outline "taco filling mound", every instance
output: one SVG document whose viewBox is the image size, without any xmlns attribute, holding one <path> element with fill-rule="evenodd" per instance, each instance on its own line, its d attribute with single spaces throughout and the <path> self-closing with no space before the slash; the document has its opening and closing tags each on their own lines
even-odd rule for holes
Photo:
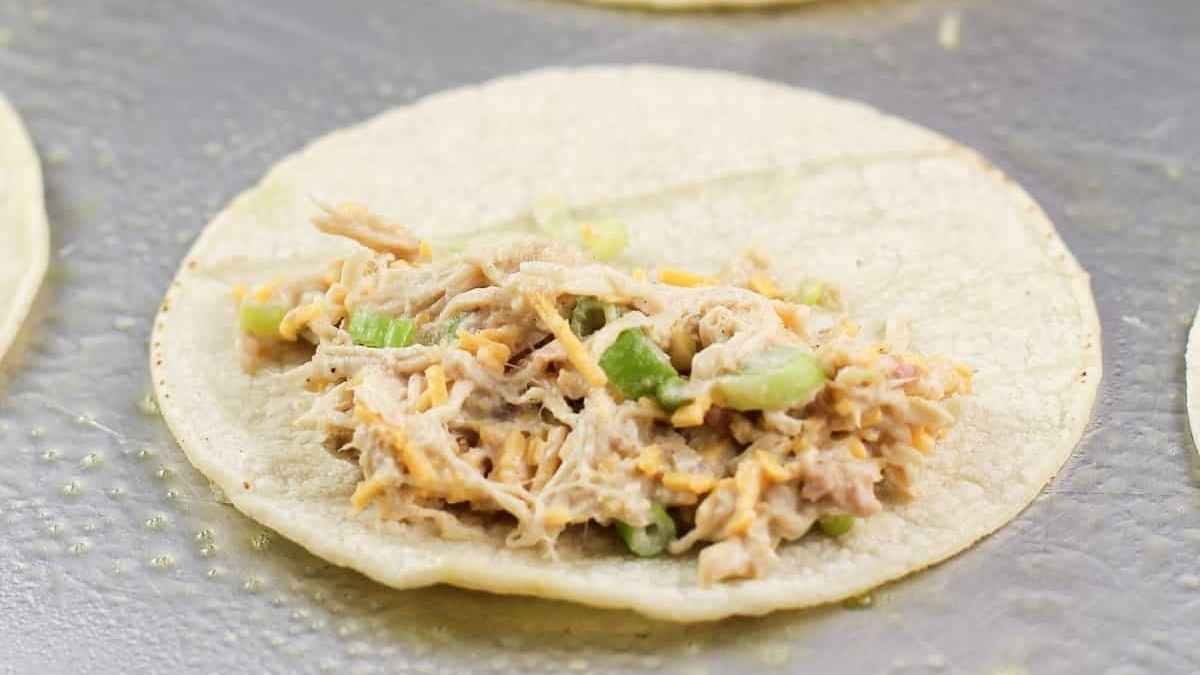
<svg viewBox="0 0 1200 675">
<path fill-rule="evenodd" d="M 571 246 L 548 238 L 519 237 L 450 257 L 435 256 L 431 246 L 355 204 L 342 204 L 313 220 L 321 231 L 355 240 L 362 249 L 284 280 L 267 281 L 250 292 L 239 287 L 240 351 L 247 371 L 312 350 L 290 379 L 319 395 L 296 423 L 322 432 L 327 449 L 360 465 L 363 477 L 349 501 L 356 511 L 375 505 L 381 518 L 429 524 L 444 539 L 486 539 L 486 531 L 504 527 L 506 546 L 540 548 L 549 555 L 567 527 L 591 527 L 588 536 L 617 536 L 635 556 L 678 555 L 699 547 L 699 583 L 768 575 L 779 543 L 803 537 L 815 527 L 834 537 L 885 508 L 886 499 L 908 499 L 923 458 L 955 424 L 946 400 L 970 391 L 971 371 L 947 359 L 910 351 L 902 326 L 890 321 L 881 339 L 870 337 L 838 308 L 838 292 L 816 280 L 785 292 L 772 277 L 764 255 L 748 253 L 711 278 L 673 267 L 627 273 Z M 582 224 L 582 240 L 606 258 L 624 236 L 617 224 Z"/>
<path fill-rule="evenodd" d="M 938 134 L 860 104 L 729 73 L 650 66 L 606 66 L 534 72 L 441 93 L 328 135 L 282 161 L 210 222 L 186 256 L 156 318 L 149 359 L 162 415 L 188 457 L 239 510 L 325 559 L 401 589 L 440 583 L 629 609 L 672 621 L 698 621 L 834 602 L 945 560 L 1016 517 L 1061 467 L 1085 429 L 1101 373 L 1099 326 L 1088 280 L 1036 202 L 978 155 Z"/>
</svg>

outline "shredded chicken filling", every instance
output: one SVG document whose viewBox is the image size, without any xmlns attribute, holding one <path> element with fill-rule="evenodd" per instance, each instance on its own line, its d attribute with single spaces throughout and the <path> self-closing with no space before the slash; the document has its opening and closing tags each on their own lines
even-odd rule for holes
<svg viewBox="0 0 1200 675">
<path fill-rule="evenodd" d="M 874 341 L 832 303 L 806 304 L 782 291 L 761 255 L 734 262 L 718 277 L 665 268 L 650 276 L 596 263 L 576 248 L 555 240 L 527 237 L 445 258 L 432 256 L 429 245 L 354 204 L 328 208 L 314 221 L 322 231 L 356 240 L 364 249 L 309 274 L 241 292 L 243 329 L 238 335 L 247 370 L 308 348 L 300 373 L 316 400 L 298 424 L 323 430 L 331 450 L 356 459 L 364 475 L 350 503 L 355 512 L 374 506 L 381 517 L 429 525 L 446 538 L 473 538 L 502 527 L 510 547 L 538 547 L 554 556 L 555 542 L 569 527 L 591 524 L 637 528 L 651 527 L 658 507 L 679 527 L 663 551 L 677 556 L 699 546 L 699 582 L 767 575 L 781 543 L 804 537 L 823 516 L 870 518 L 889 500 L 911 499 L 922 460 L 955 423 L 946 399 L 971 390 L 970 369 L 910 350 L 902 323 L 891 321 Z M 801 400 L 772 398 L 772 386 L 792 386 L 787 370 L 772 376 L 761 358 L 770 353 L 802 354 L 819 368 L 813 390 Z M 633 397 L 651 371 L 637 370 L 636 349 L 662 352 L 653 370 L 678 374 Z M 277 329 L 247 328 L 247 306 L 282 313 Z M 378 322 L 380 346 L 363 344 L 358 314 Z"/>
</svg>

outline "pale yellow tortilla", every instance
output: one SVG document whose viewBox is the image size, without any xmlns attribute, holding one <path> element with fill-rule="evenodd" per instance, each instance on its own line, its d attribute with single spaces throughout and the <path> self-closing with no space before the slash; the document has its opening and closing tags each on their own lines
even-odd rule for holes
<svg viewBox="0 0 1200 675">
<path fill-rule="evenodd" d="M 1200 395 L 1200 311 L 1198 311 L 1189 333 L 1185 357 L 1186 403 L 1188 414 L 1188 419 L 1195 448 L 1200 452 Z"/>
<path fill-rule="evenodd" d="M 648 9 L 660 11 L 677 11 L 703 9 L 745 9 L 789 6 L 812 3 L 818 0 L 575 0 L 582 3 L 596 5 Z"/>
<path fill-rule="evenodd" d="M 12 344 L 28 312 L 43 278 L 48 264 L 49 232 L 45 210 L 41 168 L 32 143 L 17 113 L 0 94 L 0 359 Z"/>
<path fill-rule="evenodd" d="M 665 620 L 694 621 L 818 604 L 850 596 L 950 557 L 1018 515 L 1063 464 L 1088 420 L 1101 373 L 1099 324 L 1088 280 L 1033 199 L 979 156 L 939 135 L 853 102 L 727 73 L 640 66 L 541 71 L 440 94 L 328 136 L 286 159 L 212 221 L 187 256 L 156 320 L 151 361 L 163 415 L 193 464 L 224 489 L 237 508 L 325 558 L 398 588 L 438 583 L 632 609 Z M 291 426 L 311 396 L 277 376 L 249 377 L 239 369 L 234 349 L 235 311 L 230 288 L 343 254 L 354 245 L 319 234 L 307 223 L 315 210 L 312 199 L 357 201 L 434 238 L 528 220 L 531 205 L 547 194 L 557 196 L 583 216 L 612 216 L 630 224 L 632 255 L 647 264 L 665 263 L 709 272 L 746 244 L 768 249 L 787 277 L 817 276 L 837 281 L 868 332 L 888 317 L 912 320 L 914 348 L 952 356 L 977 368 L 975 395 L 962 401 L 960 423 L 930 458 L 912 503 L 892 505 L 839 541 L 815 535 L 781 548 L 781 562 L 766 578 L 700 587 L 694 557 L 646 559 L 581 551 L 579 538 L 562 543 L 557 562 L 530 550 L 506 550 L 492 543 L 444 541 L 407 525 L 377 522 L 372 512 L 351 517 L 347 501 L 360 475 L 356 466 L 321 449 L 319 436 Z"/>
</svg>

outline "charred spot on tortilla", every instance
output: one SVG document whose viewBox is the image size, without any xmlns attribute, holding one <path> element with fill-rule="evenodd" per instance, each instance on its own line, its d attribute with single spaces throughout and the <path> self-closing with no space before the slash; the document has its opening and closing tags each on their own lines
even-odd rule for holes
<svg viewBox="0 0 1200 675">
<path fill-rule="evenodd" d="M 945 401 L 971 392 L 972 370 L 947 358 L 914 352 L 894 322 L 887 334 L 870 338 L 847 314 L 820 299 L 841 297 L 827 282 L 788 290 L 771 275 L 769 257 L 754 250 L 732 260 L 715 276 L 662 267 L 657 281 L 641 280 L 596 258 L 612 259 L 625 230 L 610 223 L 602 255 L 544 237 L 524 236 L 447 256 L 359 204 L 324 207 L 312 221 L 323 231 L 355 241 L 360 247 L 346 256 L 235 292 L 240 328 L 237 348 L 248 374 L 286 359 L 299 346 L 308 347 L 306 363 L 295 370 L 298 385 L 317 394 L 295 423 L 323 434 L 325 447 L 356 458 L 362 476 L 348 504 L 357 513 L 375 505 L 378 518 L 430 525 L 445 536 L 484 538 L 487 528 L 507 526 L 506 546 L 552 551 L 567 528 L 589 526 L 589 536 L 618 536 L 635 556 L 682 555 L 698 547 L 700 584 L 768 574 L 781 544 L 805 536 L 815 524 L 831 537 L 849 534 L 856 518 L 870 518 L 885 508 L 883 497 L 908 500 L 922 463 L 956 422 Z"/>
</svg>

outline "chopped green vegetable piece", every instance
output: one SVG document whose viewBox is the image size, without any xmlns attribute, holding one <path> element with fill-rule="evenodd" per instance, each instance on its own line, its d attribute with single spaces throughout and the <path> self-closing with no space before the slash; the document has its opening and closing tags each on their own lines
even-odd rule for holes
<svg viewBox="0 0 1200 675">
<path fill-rule="evenodd" d="M 623 330 L 614 342 L 600 357 L 599 364 L 611 382 L 627 399 L 636 400 L 644 396 L 653 396 L 661 384 L 668 381 L 679 379 L 679 375 L 671 365 L 667 356 L 639 327 Z"/>
<path fill-rule="evenodd" d="M 604 327 L 607 323 L 616 319 L 620 314 L 614 305 L 589 297 L 581 297 L 577 301 L 571 315 L 570 324 L 572 331 L 581 338 L 588 336 Z"/>
<path fill-rule="evenodd" d="M 388 331 L 392 322 L 388 316 L 364 310 L 356 310 L 352 313 L 348 330 L 355 344 L 376 348 L 385 346 Z"/>
<path fill-rule="evenodd" d="M 612 220 L 601 220 L 585 223 L 580 226 L 580 234 L 582 242 L 592 256 L 598 261 L 607 261 L 617 257 L 622 253 L 628 244 L 628 230 L 623 222 Z"/>
<path fill-rule="evenodd" d="M 414 325 L 412 320 L 404 317 L 390 318 L 389 325 L 384 340 L 384 346 L 392 348 L 398 348 L 405 347 L 411 344 L 414 330 Z"/>
<path fill-rule="evenodd" d="M 414 326 L 412 320 L 404 317 L 393 317 L 365 310 L 356 310 L 352 313 L 348 330 L 355 344 L 377 348 L 385 347 L 396 348 L 408 346 L 412 341 Z"/>
<path fill-rule="evenodd" d="M 839 537 L 849 532 L 853 527 L 855 523 L 855 516 L 847 514 L 832 514 L 823 516 L 818 519 L 818 524 L 821 530 L 827 535 L 831 537 Z"/>
<path fill-rule="evenodd" d="M 794 405 L 808 403 L 824 385 L 826 377 L 813 355 L 798 349 L 778 350 L 767 356 L 760 362 L 737 374 L 721 377 L 715 384 L 714 390 L 721 405 L 741 411 L 785 409 Z"/>
<path fill-rule="evenodd" d="M 684 392 L 683 387 L 686 382 L 683 378 L 678 377 L 661 382 L 656 389 L 655 396 L 661 407 L 668 411 L 673 411 L 685 404 L 693 400 L 692 396 L 688 395 Z"/>
<path fill-rule="evenodd" d="M 279 337 L 279 326 L 289 309 L 278 305 L 262 304 L 247 300 L 240 306 L 240 323 L 242 330 L 256 337 L 266 339 Z"/>
<path fill-rule="evenodd" d="M 442 340 L 445 341 L 452 342 L 456 339 L 458 331 L 466 316 L 460 314 L 447 322 Z"/>
<path fill-rule="evenodd" d="M 801 285 L 796 294 L 797 301 L 803 304 L 814 306 L 820 305 L 825 293 L 825 284 L 818 280 L 808 280 Z"/>
<path fill-rule="evenodd" d="M 649 513 L 649 523 L 644 527 L 634 527 L 622 521 L 616 521 L 615 528 L 619 536 L 624 542 L 631 552 L 640 557 L 650 557 L 659 555 L 666 547 L 668 543 L 676 537 L 676 526 L 674 521 L 661 504 L 653 504 Z"/>
</svg>

